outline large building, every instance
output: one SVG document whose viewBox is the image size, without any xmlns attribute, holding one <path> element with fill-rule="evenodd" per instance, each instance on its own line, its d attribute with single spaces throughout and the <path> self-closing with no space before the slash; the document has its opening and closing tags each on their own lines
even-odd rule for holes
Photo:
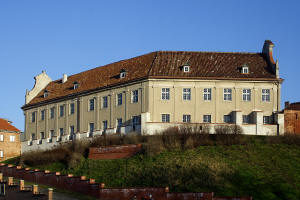
<svg viewBox="0 0 300 200">
<path fill-rule="evenodd" d="M 144 134 L 153 134 L 171 126 L 177 126 L 185 123 L 200 124 L 205 124 L 211 127 L 211 132 L 214 132 L 214 125 L 236 124 L 241 126 L 245 134 L 274 135 L 283 133 L 283 114 L 280 114 L 280 96 L 282 80 L 279 76 L 279 69 L 278 62 L 273 60 L 273 42 L 266 40 L 261 53 L 188 52 L 184 51 L 160 51 L 113 63 L 69 76 L 65 74 L 61 79 L 53 81 L 43 72 L 35 77 L 35 85 L 32 90 L 26 92 L 26 104 L 22 107 L 25 117 L 25 139 L 22 146 L 23 152 L 32 149 L 50 147 L 62 141 L 96 136 L 105 133 L 109 134 L 118 132 L 126 134 L 133 131 Z"/>
<path fill-rule="evenodd" d="M 21 151 L 20 134 L 20 130 L 19 130 L 11 124 L 12 122 L 6 119 L 4 119 L 0 118 L 0 161 L 3 161 L 10 158 L 15 157 L 20 155 Z"/>
</svg>

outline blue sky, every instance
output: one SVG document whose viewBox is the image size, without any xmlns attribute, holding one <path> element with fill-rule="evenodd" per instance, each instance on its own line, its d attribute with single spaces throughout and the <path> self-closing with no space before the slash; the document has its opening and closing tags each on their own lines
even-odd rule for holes
<svg viewBox="0 0 300 200">
<path fill-rule="evenodd" d="M 72 74 L 120 60 L 159 50 L 215 51 L 228 52 L 260 52 L 265 39 L 271 39 L 275 44 L 274 57 L 279 60 L 281 78 L 285 79 L 282 89 L 282 102 L 289 100 L 290 102 L 300 101 L 299 83 L 300 67 L 296 61 L 300 56 L 299 50 L 300 42 L 300 1 L 237 1 L 229 0 L 225 1 L 175 0 L 111 0 L 107 1 L 95 0 L 78 1 L 74 0 L 36 0 L 2 1 L 0 3 L 0 89 L 1 94 L 0 103 L 0 117 L 12 120 L 17 128 L 24 130 L 24 120 L 23 113 L 20 108 L 24 103 L 25 90 L 34 87 L 34 77 L 44 69 L 53 80 L 61 78 L 63 73 Z"/>
</svg>

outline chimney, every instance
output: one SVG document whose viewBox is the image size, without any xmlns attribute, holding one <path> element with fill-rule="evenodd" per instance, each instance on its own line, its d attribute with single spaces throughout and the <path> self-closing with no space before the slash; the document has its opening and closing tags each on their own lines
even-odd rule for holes
<svg viewBox="0 0 300 200">
<path fill-rule="evenodd" d="M 285 104 L 285 109 L 289 107 L 290 104 L 289 101 L 286 101 Z"/>
<path fill-rule="evenodd" d="M 63 74 L 62 83 L 68 82 L 67 81 L 68 77 L 67 74 Z"/>
<path fill-rule="evenodd" d="M 263 55 L 264 53 L 266 57 L 268 63 L 271 68 L 272 71 L 276 74 L 276 78 L 279 78 L 279 67 L 278 60 L 274 61 L 273 54 L 273 49 L 274 45 L 272 41 L 270 40 L 265 40 L 262 51 Z"/>
</svg>

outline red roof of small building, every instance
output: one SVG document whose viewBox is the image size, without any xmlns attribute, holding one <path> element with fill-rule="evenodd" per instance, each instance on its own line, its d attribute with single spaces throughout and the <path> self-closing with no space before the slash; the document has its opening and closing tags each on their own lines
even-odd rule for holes
<svg viewBox="0 0 300 200">
<path fill-rule="evenodd" d="M 12 125 L 11 124 L 8 120 L 0 118 L 0 131 L 8 131 L 19 132 L 21 131 Z"/>
<path fill-rule="evenodd" d="M 285 109 L 286 110 L 300 110 L 300 102 L 294 102 L 296 103 L 292 103 L 288 105 Z"/>
</svg>

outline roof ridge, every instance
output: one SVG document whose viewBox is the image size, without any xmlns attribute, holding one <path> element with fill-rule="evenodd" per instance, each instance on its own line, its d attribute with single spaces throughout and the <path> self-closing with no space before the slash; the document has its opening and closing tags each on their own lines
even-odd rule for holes
<svg viewBox="0 0 300 200">
<path fill-rule="evenodd" d="M 262 52 L 230 52 L 214 51 L 173 51 L 165 50 L 161 50 L 156 52 L 166 53 L 164 52 L 169 53 L 181 53 L 185 52 L 190 53 L 221 53 L 236 54 L 262 54 Z"/>
</svg>

